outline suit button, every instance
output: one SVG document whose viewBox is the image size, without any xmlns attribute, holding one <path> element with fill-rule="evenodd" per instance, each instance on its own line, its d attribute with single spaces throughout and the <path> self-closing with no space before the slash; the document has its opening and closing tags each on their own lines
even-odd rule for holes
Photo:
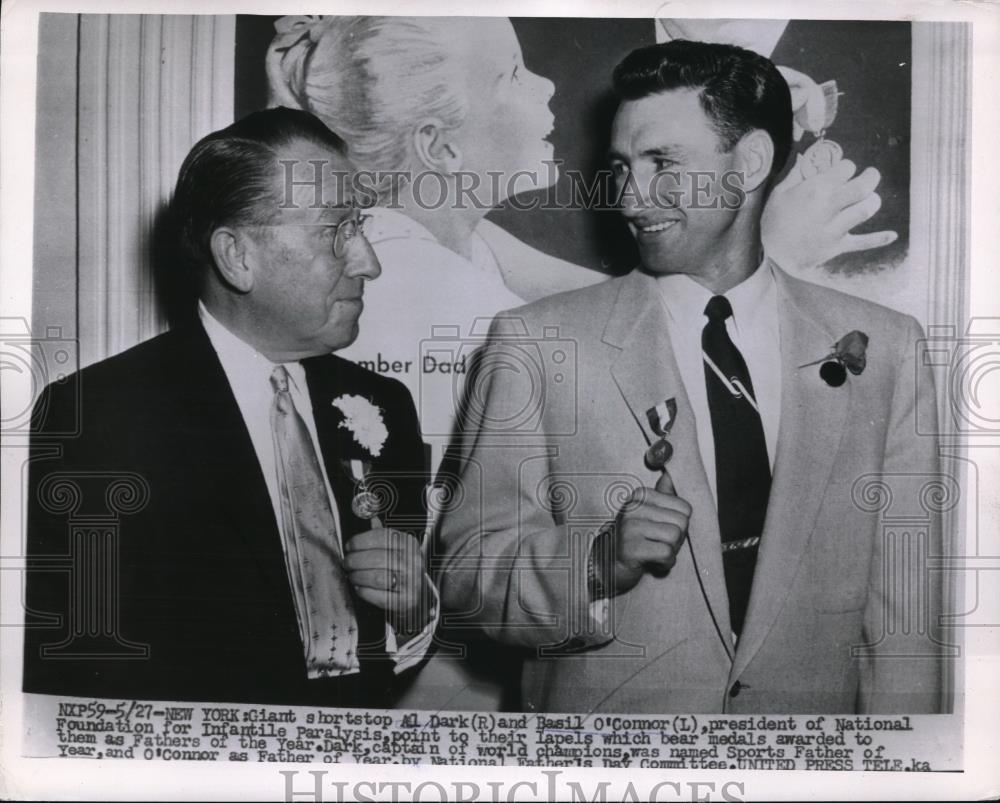
<svg viewBox="0 0 1000 803">
<path fill-rule="evenodd" d="M 742 686 L 741 682 L 738 679 L 732 686 L 729 692 L 729 697 L 733 698 L 737 697 L 740 693 Z"/>
</svg>

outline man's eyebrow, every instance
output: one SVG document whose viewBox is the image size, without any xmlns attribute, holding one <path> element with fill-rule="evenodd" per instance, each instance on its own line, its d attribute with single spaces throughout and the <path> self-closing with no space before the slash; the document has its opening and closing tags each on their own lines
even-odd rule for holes
<svg viewBox="0 0 1000 803">
<path fill-rule="evenodd" d="M 312 225 L 324 227 L 336 226 L 350 215 L 351 211 L 356 207 L 349 203 L 326 203 L 319 211 Z"/>
<path fill-rule="evenodd" d="M 338 203 L 328 202 L 321 209 L 318 216 L 320 223 L 324 225 L 330 225 L 343 219 L 356 207 L 349 202 Z"/>
<path fill-rule="evenodd" d="M 647 148 L 640 152 L 638 156 L 647 158 L 652 157 L 659 157 L 678 158 L 684 154 L 683 149 L 677 146 L 667 145 L 660 145 Z M 611 148 L 606 155 L 607 161 L 617 161 L 627 162 L 630 160 L 625 155 Z"/>
<path fill-rule="evenodd" d="M 683 154 L 683 149 L 676 146 L 668 145 L 662 145 L 645 149 L 641 152 L 640 156 L 649 157 L 664 156 L 666 157 L 675 158 Z"/>
</svg>

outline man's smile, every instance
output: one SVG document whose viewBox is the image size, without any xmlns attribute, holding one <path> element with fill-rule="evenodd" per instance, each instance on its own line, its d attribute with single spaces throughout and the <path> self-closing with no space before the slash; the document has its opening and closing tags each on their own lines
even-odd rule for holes
<svg viewBox="0 0 1000 803">
<path fill-rule="evenodd" d="M 628 221 L 629 226 L 635 237 L 646 237 L 656 235 L 671 229 L 681 221 L 676 218 L 656 221 L 638 219 L 633 219 Z"/>
<path fill-rule="evenodd" d="M 668 220 L 660 223 L 637 227 L 642 233 L 653 233 L 663 231 L 677 223 L 677 220 Z"/>
</svg>

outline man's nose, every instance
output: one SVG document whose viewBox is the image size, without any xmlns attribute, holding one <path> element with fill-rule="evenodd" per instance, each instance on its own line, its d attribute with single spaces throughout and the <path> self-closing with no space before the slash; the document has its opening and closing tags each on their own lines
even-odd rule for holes
<svg viewBox="0 0 1000 803">
<path fill-rule="evenodd" d="M 639 172 L 630 171 L 620 183 L 617 189 L 620 209 L 626 217 L 635 215 L 650 207 L 649 186 L 649 177 Z"/>
<path fill-rule="evenodd" d="M 371 245 L 363 235 L 355 238 L 354 247 L 350 251 L 347 260 L 346 272 L 351 278 L 376 279 L 381 273 L 381 265 Z"/>
</svg>

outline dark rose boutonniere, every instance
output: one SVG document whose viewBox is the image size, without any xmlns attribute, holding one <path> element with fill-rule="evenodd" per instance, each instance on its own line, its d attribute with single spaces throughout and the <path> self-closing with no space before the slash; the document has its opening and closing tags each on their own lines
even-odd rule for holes
<svg viewBox="0 0 1000 803">
<path fill-rule="evenodd" d="M 866 351 L 869 341 L 868 335 L 857 330 L 853 330 L 839 340 L 834 345 L 831 353 L 819 359 L 801 366 L 803 368 L 821 363 L 820 376 L 830 387 L 840 387 L 846 380 L 848 371 L 854 375 L 860 375 L 866 367 Z"/>
</svg>

